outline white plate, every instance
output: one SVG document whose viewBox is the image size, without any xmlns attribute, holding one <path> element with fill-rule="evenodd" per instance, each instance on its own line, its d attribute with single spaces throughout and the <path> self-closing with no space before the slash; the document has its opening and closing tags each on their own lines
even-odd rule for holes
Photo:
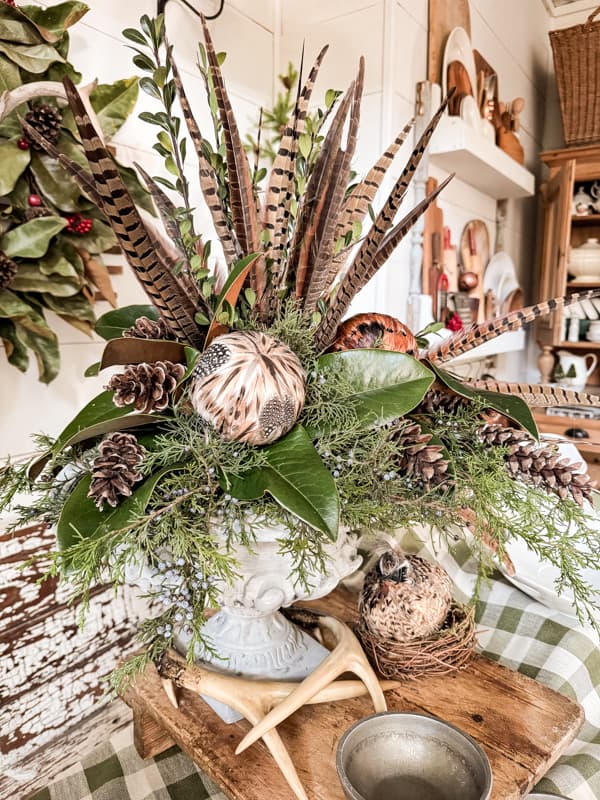
<svg viewBox="0 0 600 800">
<path fill-rule="evenodd" d="M 588 299 L 582 299 L 579 304 L 589 320 L 598 320 L 600 315 L 596 309 L 595 305 Z"/>
<path fill-rule="evenodd" d="M 462 98 L 460 106 L 460 118 L 464 121 L 471 127 L 481 133 L 481 118 L 475 97 L 468 95 Z"/>
<path fill-rule="evenodd" d="M 508 254 L 504 252 L 498 252 L 492 256 L 484 272 L 483 279 L 483 289 L 484 293 L 490 290 L 501 304 L 504 301 L 510 292 L 519 287 L 519 283 L 516 274 L 514 263 Z"/>
<path fill-rule="evenodd" d="M 443 59 L 442 70 L 442 84 L 444 97 L 447 93 L 447 74 L 448 66 L 454 61 L 458 61 L 462 63 L 466 70 L 471 84 L 471 90 L 475 95 L 477 92 L 477 79 L 474 56 L 471 41 L 466 31 L 460 27 L 456 27 L 450 33 L 446 42 Z"/>
</svg>

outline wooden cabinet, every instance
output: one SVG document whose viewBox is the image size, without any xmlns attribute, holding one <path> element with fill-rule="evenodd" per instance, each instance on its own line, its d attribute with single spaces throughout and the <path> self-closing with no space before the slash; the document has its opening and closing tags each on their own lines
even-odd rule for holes
<svg viewBox="0 0 600 800">
<path fill-rule="evenodd" d="M 587 183 L 589 187 L 593 181 L 600 180 L 600 145 L 543 152 L 540 157 L 549 169 L 549 178 L 541 187 L 543 215 L 541 253 L 537 297 L 541 300 L 592 288 L 600 288 L 600 281 L 588 284 L 573 280 L 569 273 L 569 256 L 571 247 L 577 247 L 591 237 L 600 238 L 600 214 L 585 216 L 573 215 L 572 204 L 576 186 Z M 567 341 L 564 313 L 560 310 L 538 322 L 535 335 L 540 346 L 546 345 L 579 353 L 596 352 L 600 357 L 600 343 L 588 342 L 581 331 L 579 341 Z M 590 384 L 600 386 L 600 370 L 595 371 Z"/>
</svg>

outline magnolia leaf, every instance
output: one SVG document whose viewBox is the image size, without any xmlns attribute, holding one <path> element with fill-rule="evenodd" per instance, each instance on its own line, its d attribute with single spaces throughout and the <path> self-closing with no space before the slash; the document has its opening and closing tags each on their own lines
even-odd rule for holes
<svg viewBox="0 0 600 800">
<path fill-rule="evenodd" d="M 53 245 L 48 251 L 45 257 L 38 262 L 40 272 L 46 275 L 59 275 L 68 278 L 74 279 L 81 283 L 82 274 L 78 270 L 71 260 L 69 260 L 61 249 Z"/>
<path fill-rule="evenodd" d="M 73 25 L 89 11 L 89 7 L 85 4 L 76 0 L 69 0 L 47 8 L 30 5 L 25 7 L 27 17 L 32 20 L 40 34 L 47 42 L 52 43 L 58 42 L 62 37 L 66 29 Z"/>
<path fill-rule="evenodd" d="M 107 138 L 111 139 L 121 127 L 133 111 L 139 94 L 138 79 L 134 77 L 118 80 L 111 84 L 100 84 L 90 93 L 90 101 L 102 130 Z"/>
<path fill-rule="evenodd" d="M 281 506 L 312 527 L 326 534 L 333 540 L 337 539 L 339 520 L 339 500 L 334 479 L 322 461 L 305 429 L 298 424 L 286 436 L 263 449 L 269 466 L 256 468 L 240 476 L 224 474 L 221 480 L 223 488 L 239 500 L 254 500 L 266 493 L 270 494 Z"/>
<path fill-rule="evenodd" d="M 58 454 L 68 446 L 105 433 L 132 427 L 137 427 L 160 422 L 161 416 L 157 415 L 132 413 L 131 406 L 119 407 L 113 403 L 113 391 L 104 391 L 87 404 L 66 427 L 57 438 L 52 448 L 46 453 L 34 460 L 28 467 L 28 476 L 33 480 L 40 474 L 50 457 Z"/>
<path fill-rule="evenodd" d="M 185 346 L 177 341 L 145 339 L 130 337 L 110 339 L 104 349 L 101 360 L 101 369 L 116 365 L 148 363 L 167 360 L 176 363 L 186 363 Z"/>
<path fill-rule="evenodd" d="M 20 67 L 26 71 L 35 74 L 40 74 L 45 72 L 52 63 L 65 61 L 55 48 L 48 44 L 26 45 L 10 44 L 4 41 L 0 41 L 0 52 L 4 53 L 11 60 Z"/>
<path fill-rule="evenodd" d="M 54 206 L 64 212 L 77 212 L 79 208 L 79 201 L 81 197 L 81 191 L 75 181 L 65 176 L 65 170 L 59 161 L 45 154 L 34 152 L 31 161 L 31 168 L 41 194 Z"/>
<path fill-rule="evenodd" d="M 66 219 L 50 216 L 39 218 L 26 222 L 11 230 L 0 239 L 0 248 L 8 257 L 33 258 L 40 258 L 47 252 L 51 239 L 67 225 Z"/>
<path fill-rule="evenodd" d="M 74 247 L 86 249 L 90 253 L 96 254 L 105 252 L 117 244 L 117 239 L 109 225 L 94 217 L 91 231 L 84 235 L 64 233 L 64 235 Z"/>
<path fill-rule="evenodd" d="M 13 190 L 19 178 L 23 173 L 27 167 L 31 158 L 31 154 L 29 150 L 20 150 L 16 144 L 20 136 L 16 136 L 6 140 L 0 140 L 0 196 L 5 196 Z"/>
<path fill-rule="evenodd" d="M 8 91 L 21 85 L 22 81 L 21 80 L 19 68 L 3 55 L 0 55 L 0 93 Z"/>
<path fill-rule="evenodd" d="M 523 399 L 517 396 L 483 390 L 475 389 L 464 384 L 455 376 L 434 364 L 428 364 L 442 383 L 456 393 L 469 399 L 479 398 L 485 402 L 487 406 L 499 412 L 520 425 L 537 439 L 539 435 L 536 423 L 529 407 Z"/>
<path fill-rule="evenodd" d="M 49 327 L 42 316 L 36 312 L 32 312 L 27 316 L 21 316 L 13 318 L 16 336 L 22 344 L 33 351 L 38 365 L 38 379 L 44 383 L 50 383 L 56 376 L 59 370 L 60 360 L 57 336 Z"/>
<path fill-rule="evenodd" d="M 47 293 L 59 297 L 69 297 L 79 293 L 81 286 L 80 277 L 75 273 L 75 277 L 70 279 L 64 276 L 42 274 L 39 268 L 39 261 L 27 261 L 19 263 L 17 273 L 11 283 L 11 288 L 16 291 L 27 292 L 38 292 Z"/>
<path fill-rule="evenodd" d="M 434 375 L 428 368 L 411 356 L 393 351 L 373 349 L 357 349 L 340 352 L 325 354 L 318 359 L 319 369 L 327 376 L 327 372 L 343 370 L 353 389 L 352 393 L 340 401 L 354 409 L 359 421 L 364 427 L 369 427 L 375 423 L 384 424 L 406 414 L 419 404 L 434 380 Z"/>
<path fill-rule="evenodd" d="M 181 467 L 177 465 L 165 467 L 148 478 L 135 489 L 130 497 L 126 498 L 114 509 L 106 505 L 103 511 L 99 511 L 92 498 L 87 497 L 91 482 L 91 476 L 88 472 L 78 483 L 64 504 L 56 527 L 57 542 L 60 549 L 64 550 L 84 539 L 88 539 L 114 531 L 125 529 L 145 511 L 157 484 L 164 475 Z M 66 564 L 67 570 L 76 565 Z"/>
<path fill-rule="evenodd" d="M 47 307 L 66 321 L 78 329 L 83 331 L 87 335 L 91 335 L 94 329 L 95 317 L 93 309 L 88 301 L 81 292 L 71 297 L 59 297 L 44 294 L 43 299 L 44 303 Z"/>
<path fill-rule="evenodd" d="M 78 251 L 82 259 L 86 278 L 95 286 L 105 300 L 114 308 L 117 306 L 117 299 L 107 267 L 101 260 L 92 258 L 90 254 L 85 250 L 82 249 Z"/>
<path fill-rule="evenodd" d="M 41 43 L 42 39 L 34 27 L 23 19 L 12 19 L 0 18 L 0 39 L 9 42 L 32 45 Z"/>
<path fill-rule="evenodd" d="M 122 337 L 123 331 L 133 326 L 138 318 L 144 316 L 154 321 L 158 320 L 159 316 L 155 307 L 151 305 L 130 305 L 108 312 L 100 317 L 96 324 L 96 333 L 106 340 L 110 340 Z"/>
<path fill-rule="evenodd" d="M 26 302 L 23 298 L 7 289 L 0 290 L 0 317 L 11 318 L 28 315 L 34 311 L 33 307 Z"/>
<path fill-rule="evenodd" d="M 24 373 L 28 368 L 29 364 L 29 356 L 26 346 L 18 339 L 15 328 L 14 323 L 7 319 L 0 318 L 0 338 L 2 341 L 8 362 Z"/>
<path fill-rule="evenodd" d="M 213 339 L 218 336 L 227 331 L 227 324 L 229 316 L 223 325 L 219 320 L 223 319 L 222 315 L 226 302 L 233 308 L 236 304 L 248 273 L 259 256 L 258 254 L 250 254 L 236 263 L 229 274 L 218 299 L 214 312 L 214 317 L 206 337 L 205 343 L 205 347 L 208 347 Z"/>
</svg>

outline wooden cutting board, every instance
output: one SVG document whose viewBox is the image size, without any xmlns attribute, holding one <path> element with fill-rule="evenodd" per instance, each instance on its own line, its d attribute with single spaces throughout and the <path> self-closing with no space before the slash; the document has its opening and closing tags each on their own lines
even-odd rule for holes
<svg viewBox="0 0 600 800">
<path fill-rule="evenodd" d="M 429 0 L 428 19 L 428 81 L 441 84 L 441 73 L 444 50 L 449 33 L 456 27 L 463 27 L 471 37 L 470 13 L 468 0 Z M 475 92 L 476 87 L 472 87 Z"/>
<path fill-rule="evenodd" d="M 449 675 L 408 681 L 399 689 L 386 693 L 389 710 L 424 712 L 445 719 L 471 735 L 482 745 L 490 760 L 494 783 L 491 800 L 516 800 L 526 795 L 572 741 L 584 720 L 582 708 L 569 699 L 519 673 L 514 672 L 480 656 L 474 656 L 467 669 Z M 126 694 L 125 700 L 133 708 L 136 745 L 145 757 L 156 755 L 176 743 L 233 800 L 293 800 L 294 796 L 262 742 L 256 743 L 240 756 L 234 756 L 235 747 L 251 726 L 245 721 L 227 725 L 195 694 L 182 691 L 179 711 L 169 704 L 155 668 L 151 667 Z M 310 800 L 344 800 L 335 769 L 336 746 L 343 732 L 359 719 L 374 712 L 367 698 L 360 698 L 331 704 L 304 706 L 278 728 L 291 755 Z M 306 604 L 351 622 L 356 619 L 356 597 L 343 590 L 337 590 L 326 598 Z"/>
</svg>

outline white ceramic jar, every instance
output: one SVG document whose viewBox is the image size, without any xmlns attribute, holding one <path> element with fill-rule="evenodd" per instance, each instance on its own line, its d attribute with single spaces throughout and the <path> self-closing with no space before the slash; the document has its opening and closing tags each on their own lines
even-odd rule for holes
<svg viewBox="0 0 600 800">
<path fill-rule="evenodd" d="M 598 238 L 590 238 L 581 246 L 571 248 L 568 270 L 570 274 L 574 276 L 575 281 L 583 282 L 588 281 L 600 281 L 600 243 Z"/>
</svg>

